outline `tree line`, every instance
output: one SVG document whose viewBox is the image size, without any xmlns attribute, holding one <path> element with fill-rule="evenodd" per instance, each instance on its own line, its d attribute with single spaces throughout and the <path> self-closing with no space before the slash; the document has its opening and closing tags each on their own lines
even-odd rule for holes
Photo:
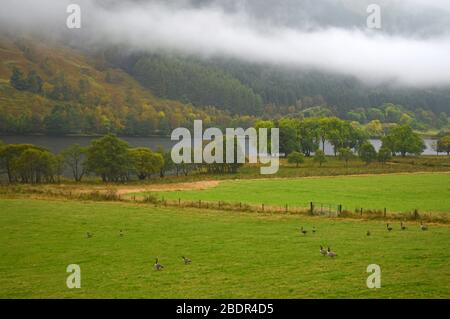
<svg viewBox="0 0 450 319">
<path fill-rule="evenodd" d="M 239 168 L 243 165 L 238 163 L 196 164 L 181 163 L 177 164 L 172 161 L 171 154 L 159 147 L 155 152 L 149 148 L 141 147 L 135 148 L 131 147 L 123 140 L 111 134 L 93 140 L 89 146 L 83 147 L 77 144 L 70 146 L 59 154 L 55 154 L 44 148 L 29 144 L 6 144 L 0 143 L 0 174 L 5 174 L 9 183 L 29 183 L 34 184 L 59 182 L 63 173 L 69 171 L 74 181 L 79 182 L 87 175 L 94 175 L 100 178 L 104 182 L 126 182 L 136 178 L 141 181 L 156 176 L 163 178 L 169 173 L 176 175 L 187 175 L 193 172 L 203 172 L 209 174 L 224 174 L 237 173 Z M 234 154 L 238 154 L 235 148 Z"/>
<path fill-rule="evenodd" d="M 123 182 L 131 179 L 133 175 L 142 180 L 149 178 L 152 174 L 159 173 L 164 167 L 164 155 L 147 148 L 132 148 L 124 141 L 113 135 L 108 135 L 93 141 L 89 147 L 82 147 L 77 144 L 70 146 L 59 154 L 55 154 L 44 148 L 29 144 L 0 144 L 0 169 L 7 177 L 9 183 L 50 183 L 59 181 L 65 170 L 69 170 L 74 180 L 80 182 L 86 174 L 93 174 L 99 177 L 105 182 Z"/>
</svg>

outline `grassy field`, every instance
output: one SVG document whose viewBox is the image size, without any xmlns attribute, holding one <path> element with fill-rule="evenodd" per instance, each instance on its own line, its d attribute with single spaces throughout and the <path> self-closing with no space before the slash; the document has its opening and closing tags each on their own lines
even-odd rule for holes
<svg viewBox="0 0 450 319">
<path fill-rule="evenodd" d="M 410 212 L 417 208 L 422 212 L 450 212 L 450 173 L 424 173 L 422 174 L 405 174 L 366 176 L 349 176 L 291 179 L 243 180 L 223 181 L 217 187 L 198 191 L 178 191 L 158 193 L 158 195 L 167 199 L 174 199 L 216 201 L 240 202 L 258 205 L 262 204 L 271 205 L 283 205 L 287 204 L 293 207 L 308 207 L 311 201 L 319 203 L 331 204 L 335 207 L 341 203 L 346 210 L 353 210 L 357 208 L 371 209 L 375 210 L 387 208 L 390 212 Z"/>
<path fill-rule="evenodd" d="M 305 298 L 382 298 L 448 298 L 450 293 L 450 277 L 448 244 L 450 237 L 450 227 L 430 225 L 429 232 L 420 231 L 416 223 L 410 223 L 404 232 L 395 223 L 393 232 L 388 233 L 384 222 L 338 220 L 308 217 L 187 210 L 118 203 L 89 203 L 64 201 L 14 200 L 1 199 L 0 204 L 0 298 L 75 298 L 79 297 L 172 298 Z M 382 270 L 382 288 L 374 290 L 366 288 L 367 266 L 372 263 L 379 264 Z M 81 268 L 81 289 L 68 289 L 65 285 L 67 264 L 79 264 Z M 329 245 L 339 254 L 336 259 L 319 255 L 319 245 Z M 152 269 L 156 255 L 166 268 L 159 272 Z M 318 231 L 314 234 L 299 235 L 301 225 L 310 231 L 314 225 Z M 187 255 L 193 262 L 189 267 L 182 264 L 181 255 Z M 86 238 L 87 231 L 95 233 L 93 238 Z M 119 229 L 124 229 L 124 237 L 119 236 Z M 370 237 L 365 236 L 368 229 L 373 233 Z"/>
</svg>

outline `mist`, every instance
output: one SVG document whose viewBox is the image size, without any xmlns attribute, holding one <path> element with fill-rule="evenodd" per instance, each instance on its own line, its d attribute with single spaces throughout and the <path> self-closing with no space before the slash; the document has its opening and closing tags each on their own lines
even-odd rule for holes
<svg viewBox="0 0 450 319">
<path fill-rule="evenodd" d="M 382 30 L 366 29 L 367 5 L 375 1 L 353 0 L 301 1 L 249 0 L 245 1 L 183 0 L 165 2 L 145 1 L 81 0 L 77 1 L 57 0 L 2 0 L 0 14 L 0 27 L 10 33 L 31 34 L 60 38 L 86 48 L 119 45 L 133 51 L 156 52 L 162 50 L 206 58 L 217 57 L 233 58 L 249 62 L 283 66 L 298 70 L 309 69 L 352 76 L 370 84 L 388 83 L 393 85 L 423 87 L 450 87 L 450 1 L 390 0 L 378 1 L 381 7 Z M 76 3 L 81 6 L 82 28 L 70 30 L 66 27 L 66 8 L 69 3 Z"/>
</svg>

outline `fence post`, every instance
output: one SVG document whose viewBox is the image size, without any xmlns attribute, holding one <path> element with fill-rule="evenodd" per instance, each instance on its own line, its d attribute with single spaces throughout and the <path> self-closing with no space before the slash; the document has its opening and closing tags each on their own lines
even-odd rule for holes
<svg viewBox="0 0 450 319">
<path fill-rule="evenodd" d="M 384 209 L 384 217 L 385 219 L 387 214 L 387 210 L 385 207 Z"/>
<path fill-rule="evenodd" d="M 262 204 L 262 212 L 264 212 L 264 204 Z"/>
<path fill-rule="evenodd" d="M 312 216 L 314 213 L 314 206 L 313 202 L 310 202 L 310 212 Z"/>
<path fill-rule="evenodd" d="M 288 213 L 288 204 L 286 204 L 285 207 L 285 212 Z"/>
<path fill-rule="evenodd" d="M 360 211 L 360 215 L 362 218 L 363 212 L 363 208 L 361 208 Z"/>
</svg>

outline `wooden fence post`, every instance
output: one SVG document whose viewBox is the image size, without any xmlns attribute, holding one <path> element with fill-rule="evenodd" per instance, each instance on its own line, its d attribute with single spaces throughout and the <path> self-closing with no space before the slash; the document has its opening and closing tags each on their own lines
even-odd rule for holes
<svg viewBox="0 0 450 319">
<path fill-rule="evenodd" d="M 310 202 L 310 214 L 313 215 L 314 213 L 314 206 L 313 202 Z"/>
</svg>

